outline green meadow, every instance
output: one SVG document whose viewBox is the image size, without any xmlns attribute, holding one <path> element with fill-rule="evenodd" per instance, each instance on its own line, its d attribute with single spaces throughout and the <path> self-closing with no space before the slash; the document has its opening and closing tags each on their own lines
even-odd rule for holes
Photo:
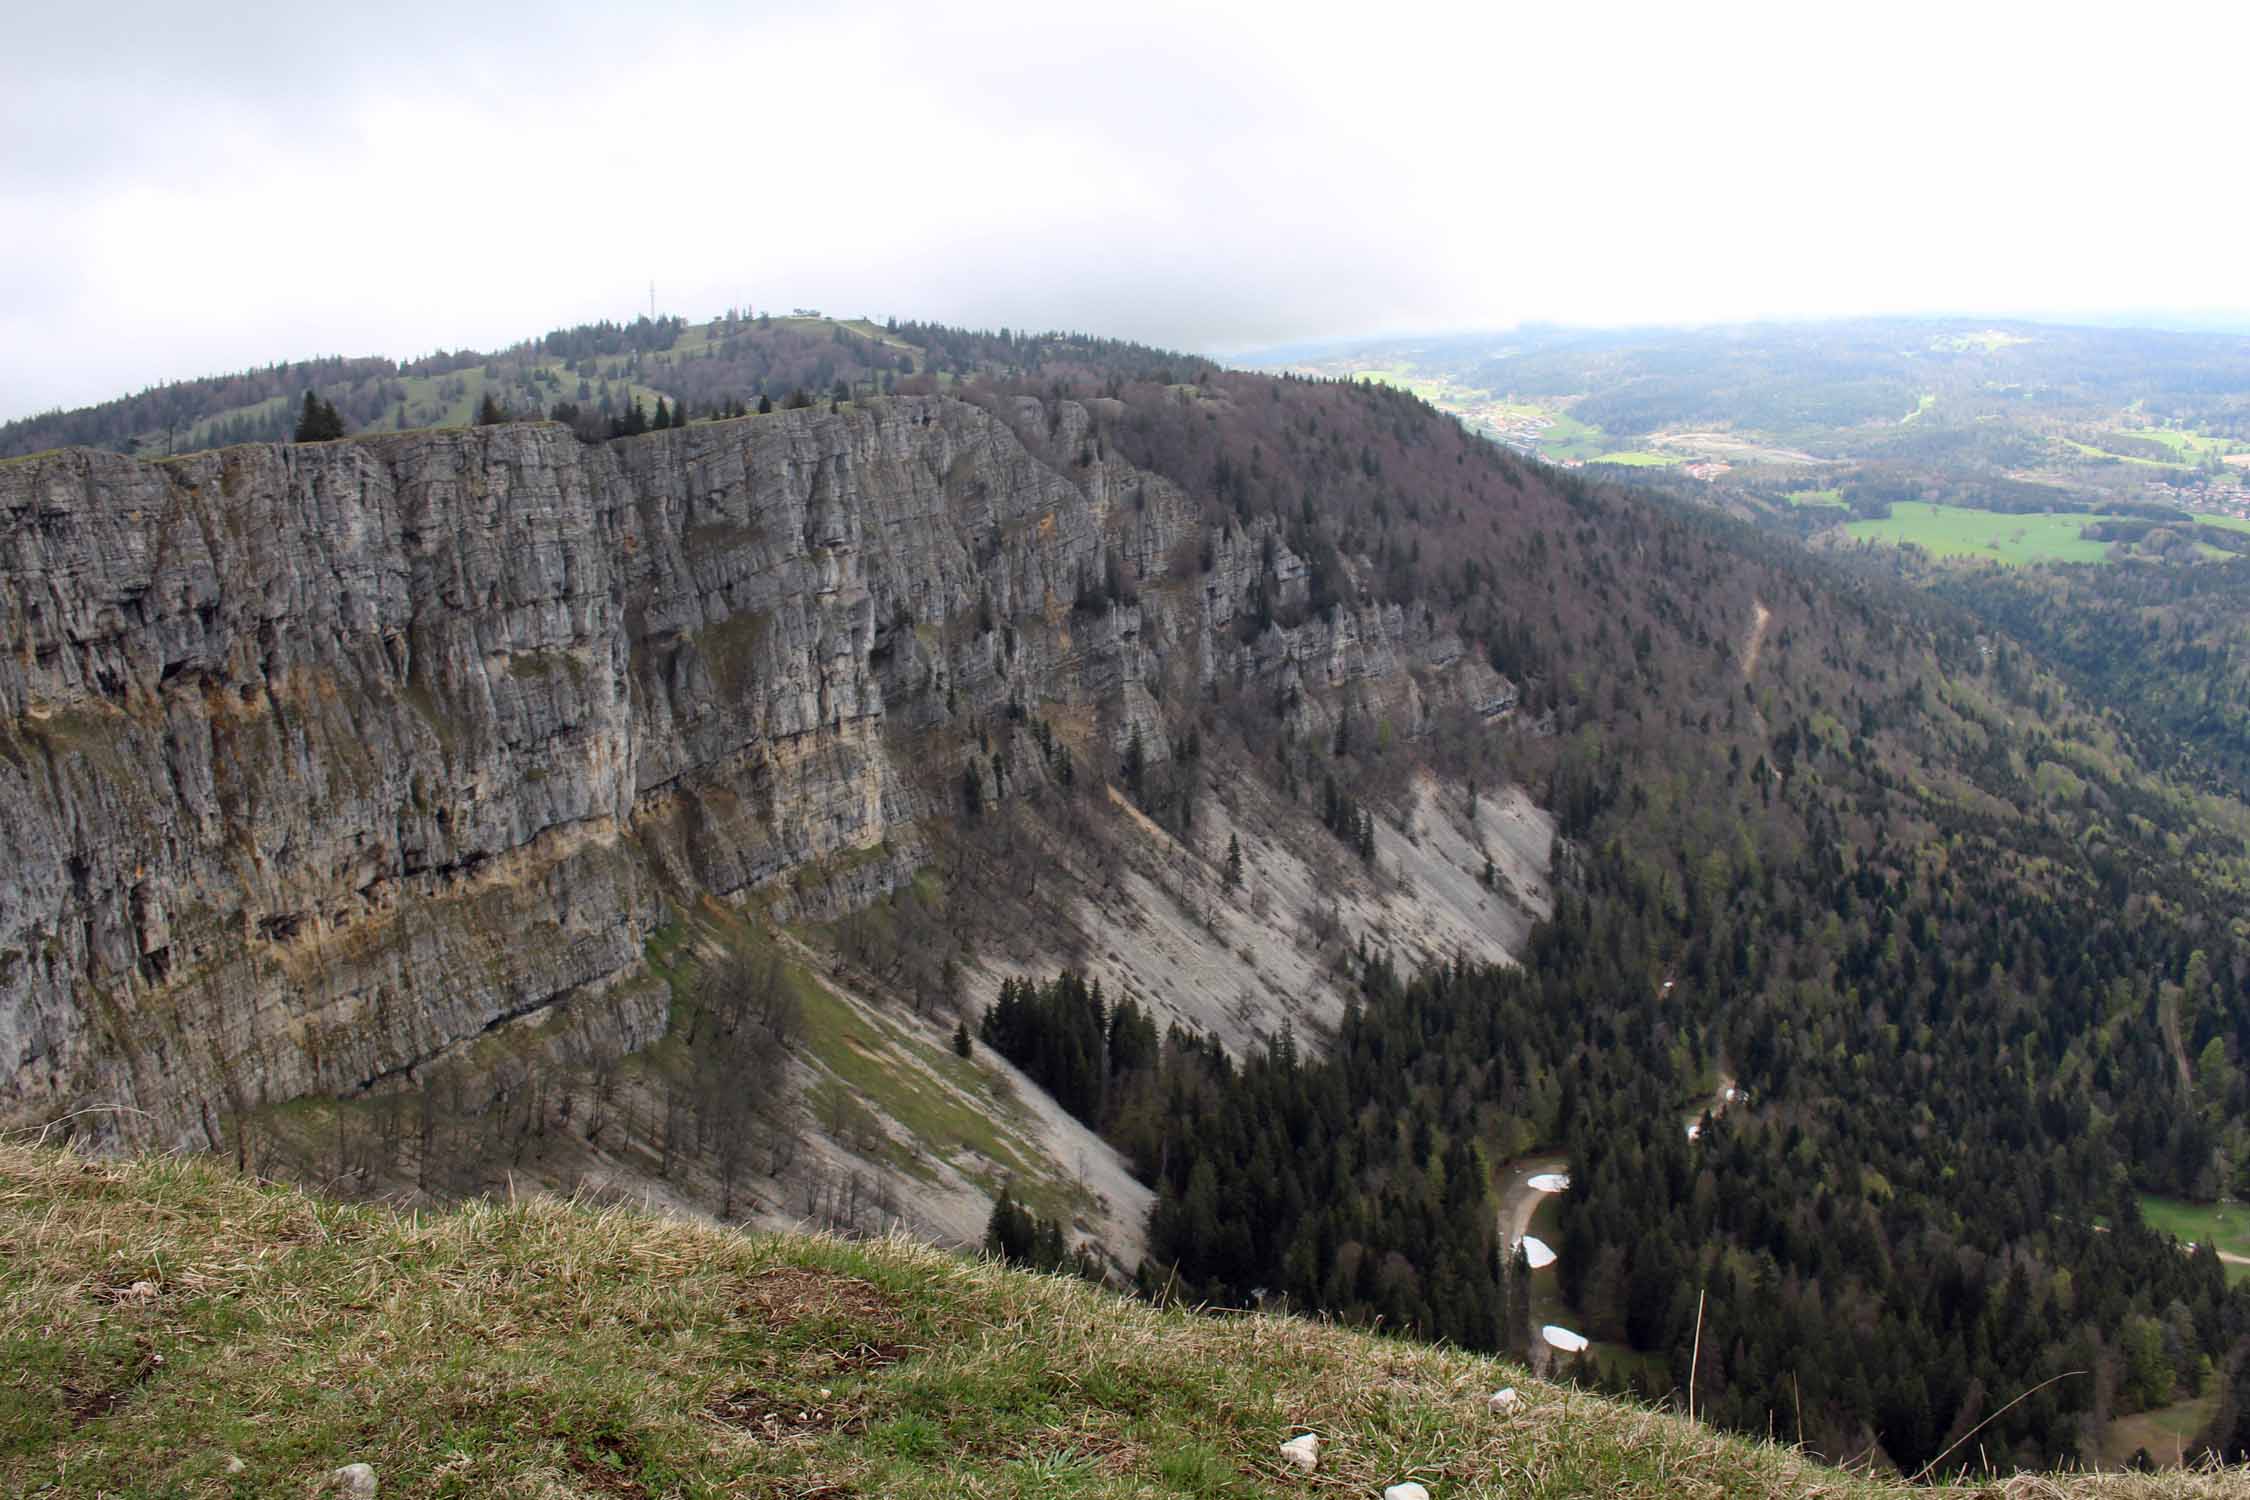
<svg viewBox="0 0 2250 1500">
<path fill-rule="evenodd" d="M 2173 463 L 2130 454 L 2113 453 L 2105 449 L 2073 439 L 2066 438 L 2062 440 L 2068 448 L 2083 456 L 2153 468 L 2171 468 L 2180 466 Z M 2135 433 L 2134 436 L 2157 436 L 2153 433 Z"/>
<path fill-rule="evenodd" d="M 2209 453 L 2225 454 L 2236 451 L 2239 445 L 2199 433 L 2171 428 L 2135 428 L 2128 435 L 2164 444 L 2187 462 L 2199 462 Z"/>
<path fill-rule="evenodd" d="M 1539 440 L 1539 448 L 1550 459 L 1578 459 L 1584 461 L 1621 461 L 1603 452 L 1606 439 L 1600 427 L 1584 423 L 1565 412 L 1551 411 L 1552 425 L 1545 429 Z"/>
<path fill-rule="evenodd" d="M 2235 1202 L 2199 1204 L 2155 1196 L 2143 1196 L 2140 1201 L 2142 1218 L 2148 1225 L 2173 1235 L 2184 1243 L 2210 1243 L 2222 1253 L 2250 1259 L 2250 1204 Z M 2226 1267 L 2229 1282 L 2250 1279 L 2250 1265 L 2234 1261 Z"/>
<path fill-rule="evenodd" d="M 2018 565 L 2046 562 L 2102 562 L 2107 554 L 2108 544 L 2083 538 L 2079 532 L 2097 517 L 2076 513 L 2007 514 L 1919 502 L 1895 503 L 1890 518 L 1853 522 L 1845 528 L 1854 538 L 1896 545 L 1915 544 L 1940 559 L 1974 559 Z"/>
</svg>

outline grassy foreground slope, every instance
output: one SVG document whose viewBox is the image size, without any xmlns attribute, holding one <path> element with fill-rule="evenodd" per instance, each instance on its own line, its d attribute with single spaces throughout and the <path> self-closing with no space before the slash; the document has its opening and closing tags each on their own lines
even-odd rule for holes
<svg viewBox="0 0 2250 1500">
<path fill-rule="evenodd" d="M 1029 1276 L 906 1243 L 738 1234 L 634 1211 L 528 1199 L 410 1217 L 247 1181 L 205 1160 L 108 1161 L 0 1144 L 0 1493 L 30 1496 L 305 1495 L 343 1463 L 372 1464 L 387 1496 L 1363 1494 L 1414 1477 L 1438 1496 L 1879 1495 L 1899 1489 L 1681 1420 L 1530 1381 L 1520 1368 L 1286 1317 L 1211 1317 L 1131 1303 L 1076 1281 Z M 2240 1493 L 2240 1474 L 2012 1480 L 1998 1494 L 2168 1496 Z M 1279 1460 L 1278 1443 L 1305 1428 L 1325 1438 L 1319 1473 L 1300 1479 Z M 1506 1416 L 1486 1411 L 1485 1393 L 1514 1383 L 1527 1399 Z"/>
</svg>

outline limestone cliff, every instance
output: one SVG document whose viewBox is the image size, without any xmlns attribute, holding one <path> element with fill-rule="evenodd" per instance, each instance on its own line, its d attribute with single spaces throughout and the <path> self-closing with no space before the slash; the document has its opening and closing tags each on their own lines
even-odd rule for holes
<svg viewBox="0 0 2250 1500">
<path fill-rule="evenodd" d="M 1018 702 L 1078 711 L 1089 754 L 1113 754 L 1137 731 L 1148 755 L 1168 753 L 1163 695 L 1227 670 L 1300 690 L 1300 715 L 1317 726 L 1326 691 L 1356 682 L 1411 731 L 1433 690 L 1489 711 L 1507 702 L 1507 685 L 1414 612 L 1369 605 L 1243 641 L 1236 621 L 1264 572 L 1301 591 L 1302 566 L 1258 531 L 1201 538 L 1198 506 L 1167 481 L 1096 456 L 1083 406 L 1026 401 L 1012 416 L 1076 462 L 1043 461 L 1006 420 L 944 396 L 903 398 L 713 423 L 592 448 L 545 423 L 213 451 L 159 464 L 75 449 L 0 464 L 0 556 L 8 646 L 0 665 L 0 1119 L 47 1118 L 92 1101 L 129 1106 L 140 1138 L 205 1144 L 215 1115 L 307 1093 L 360 1091 L 486 1030 L 564 999 L 586 1000 L 627 1050 L 663 1031 L 667 996 L 643 965 L 644 940 L 679 904 L 770 888 L 801 908 L 845 909 L 888 887 L 919 862 L 919 826 L 948 809 L 960 758 L 947 724 Z M 1115 555 L 1139 602 L 1073 610 Z"/>
</svg>

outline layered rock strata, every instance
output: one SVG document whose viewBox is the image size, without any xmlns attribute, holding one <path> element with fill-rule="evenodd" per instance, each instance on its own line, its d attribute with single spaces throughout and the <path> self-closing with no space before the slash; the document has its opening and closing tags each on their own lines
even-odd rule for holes
<svg viewBox="0 0 2250 1500">
<path fill-rule="evenodd" d="M 151 1142 L 207 1144 L 215 1116 L 302 1094 L 361 1092 L 507 1022 L 564 1002 L 628 1051 L 661 1034 L 667 995 L 642 962 L 645 939 L 684 903 L 769 889 L 795 911 L 845 910 L 882 892 L 917 864 L 927 818 L 950 811 L 965 719 L 1020 705 L 1082 712 L 1084 754 L 1114 754 L 1136 732 L 1152 758 L 1168 753 L 1165 696 L 1224 672 L 1268 679 L 1317 730 L 1325 695 L 1353 686 L 1411 733 L 1435 685 L 1472 706 L 1504 702 L 1508 688 L 1418 612 L 1367 605 L 1244 641 L 1238 618 L 1264 575 L 1301 599 L 1303 565 L 1259 529 L 1200 537 L 1199 507 L 1164 479 L 1095 457 L 1047 463 L 1016 432 L 1048 434 L 1047 453 L 1098 449 L 1099 413 L 1027 401 L 1006 420 L 953 398 L 904 398 L 694 426 L 588 449 L 546 423 L 222 450 L 156 463 L 76 449 L 0 464 L 0 560 L 7 649 L 0 657 L 0 1120 L 38 1119 L 93 1105 L 119 1108 L 117 1130 Z M 1115 560 L 1138 601 L 1082 607 Z"/>
</svg>

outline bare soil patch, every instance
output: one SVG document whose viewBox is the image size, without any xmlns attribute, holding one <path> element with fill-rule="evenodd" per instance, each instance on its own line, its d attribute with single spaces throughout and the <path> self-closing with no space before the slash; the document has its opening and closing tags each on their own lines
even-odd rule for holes
<svg viewBox="0 0 2250 1500">
<path fill-rule="evenodd" d="M 904 1326 L 895 1299 L 860 1278 L 806 1268 L 783 1266 L 763 1271 L 749 1280 L 742 1297 L 742 1305 L 771 1327 L 781 1330 L 807 1321 L 836 1321 L 894 1329 Z"/>
<path fill-rule="evenodd" d="M 820 1436 L 832 1432 L 859 1432 L 866 1427 L 865 1415 L 832 1401 L 808 1403 L 791 1401 L 754 1388 L 745 1388 L 710 1400 L 705 1409 L 714 1420 L 772 1441 Z"/>
<path fill-rule="evenodd" d="M 135 1361 L 115 1379 L 98 1383 L 71 1381 L 63 1382 L 62 1391 L 73 1427 L 82 1427 L 107 1415 L 126 1401 L 162 1367 L 164 1362 L 144 1337 L 138 1341 Z"/>
<path fill-rule="evenodd" d="M 1770 610 L 1760 601 L 1753 600 L 1754 619 L 1748 635 L 1743 672 L 1746 680 L 1754 674 L 1771 614 Z"/>
</svg>

